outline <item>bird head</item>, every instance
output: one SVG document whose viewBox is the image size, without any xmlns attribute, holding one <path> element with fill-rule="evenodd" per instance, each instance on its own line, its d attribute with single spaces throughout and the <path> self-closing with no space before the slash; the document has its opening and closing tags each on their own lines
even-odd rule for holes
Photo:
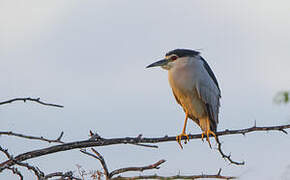
<svg viewBox="0 0 290 180">
<path fill-rule="evenodd" d="M 149 65 L 145 68 L 155 67 L 159 66 L 163 68 L 164 69 L 168 70 L 172 68 L 176 62 L 182 58 L 187 57 L 193 57 L 200 54 L 199 52 L 193 50 L 185 49 L 176 49 L 166 53 L 166 54 L 164 59 L 160 60 Z"/>
</svg>

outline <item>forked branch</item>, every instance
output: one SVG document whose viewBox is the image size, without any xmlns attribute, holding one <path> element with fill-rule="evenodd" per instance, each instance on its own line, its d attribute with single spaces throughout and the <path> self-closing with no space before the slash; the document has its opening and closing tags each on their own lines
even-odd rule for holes
<svg viewBox="0 0 290 180">
<path fill-rule="evenodd" d="M 135 167 L 129 167 L 117 169 L 110 172 L 109 171 L 102 155 L 93 148 L 90 149 L 94 152 L 92 153 L 88 152 L 85 150 L 81 150 L 81 152 L 99 160 L 102 166 L 104 171 L 104 175 L 106 179 L 115 180 L 125 180 L 146 179 L 200 179 L 204 178 L 209 179 L 234 179 L 237 177 L 229 176 L 225 176 L 221 175 L 221 169 L 219 170 L 217 174 L 211 175 L 207 175 L 203 174 L 199 175 L 183 176 L 185 175 L 168 176 L 150 175 L 138 176 L 128 177 L 122 176 L 112 177 L 114 176 L 125 172 L 138 171 L 142 172 L 146 170 L 159 169 L 161 164 L 162 164 L 166 161 L 164 160 L 160 160 L 157 162 L 153 164 L 145 166 Z M 100 175 L 98 175 L 98 178 L 101 179 Z"/>
</svg>

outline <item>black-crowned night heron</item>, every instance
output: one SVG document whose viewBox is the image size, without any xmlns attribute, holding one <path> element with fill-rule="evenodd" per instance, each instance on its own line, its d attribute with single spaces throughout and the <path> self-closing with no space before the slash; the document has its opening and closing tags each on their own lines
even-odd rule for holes
<svg viewBox="0 0 290 180">
<path fill-rule="evenodd" d="M 211 147 L 209 139 L 210 134 L 216 137 L 215 133 L 217 128 L 221 94 L 217 80 L 213 72 L 206 61 L 201 57 L 199 52 L 187 49 L 176 49 L 167 53 L 164 59 L 161 60 L 149 65 L 145 68 L 160 66 L 164 69 L 168 70 L 168 79 L 177 103 L 181 105 L 185 113 L 185 120 L 183 129 L 181 134 L 175 137 L 182 149 L 181 139 L 184 135 L 189 140 L 188 136 L 185 132 L 188 117 L 198 124 L 203 132 L 202 133 L 202 140 L 205 134 L 210 147 Z"/>
</svg>

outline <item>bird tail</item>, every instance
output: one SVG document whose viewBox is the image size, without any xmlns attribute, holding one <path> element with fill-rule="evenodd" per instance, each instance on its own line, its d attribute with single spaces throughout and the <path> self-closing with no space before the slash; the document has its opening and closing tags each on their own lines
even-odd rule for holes
<svg viewBox="0 0 290 180">
<path fill-rule="evenodd" d="M 208 104 L 206 104 L 206 106 L 208 114 L 208 119 L 210 123 L 209 122 L 210 126 L 210 130 L 214 132 L 216 132 L 217 128 L 217 123 L 218 119 L 217 121 L 214 120 L 214 116 L 211 106 Z"/>
</svg>

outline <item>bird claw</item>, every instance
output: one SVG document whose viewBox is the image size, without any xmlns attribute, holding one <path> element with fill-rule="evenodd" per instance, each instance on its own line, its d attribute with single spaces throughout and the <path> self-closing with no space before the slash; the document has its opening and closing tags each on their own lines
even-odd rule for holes
<svg viewBox="0 0 290 180">
<path fill-rule="evenodd" d="M 201 137 L 201 138 L 204 143 L 204 134 L 206 133 L 202 132 Z"/>
<path fill-rule="evenodd" d="M 186 137 L 185 142 L 186 145 L 187 141 L 189 141 L 189 136 L 187 134 L 183 133 L 179 134 L 181 135 L 176 136 L 176 140 L 180 146 L 182 150 L 183 148 L 183 147 L 181 143 L 181 141 L 182 137 Z"/>
<path fill-rule="evenodd" d="M 201 137 L 203 142 L 204 142 L 204 138 L 203 140 L 205 133 L 206 135 L 206 140 L 208 143 L 210 148 L 212 149 L 212 148 L 209 138 L 210 134 L 214 136 L 216 140 L 216 138 L 217 138 L 214 132 L 209 129 L 207 130 L 202 132 L 202 133 Z"/>
</svg>

